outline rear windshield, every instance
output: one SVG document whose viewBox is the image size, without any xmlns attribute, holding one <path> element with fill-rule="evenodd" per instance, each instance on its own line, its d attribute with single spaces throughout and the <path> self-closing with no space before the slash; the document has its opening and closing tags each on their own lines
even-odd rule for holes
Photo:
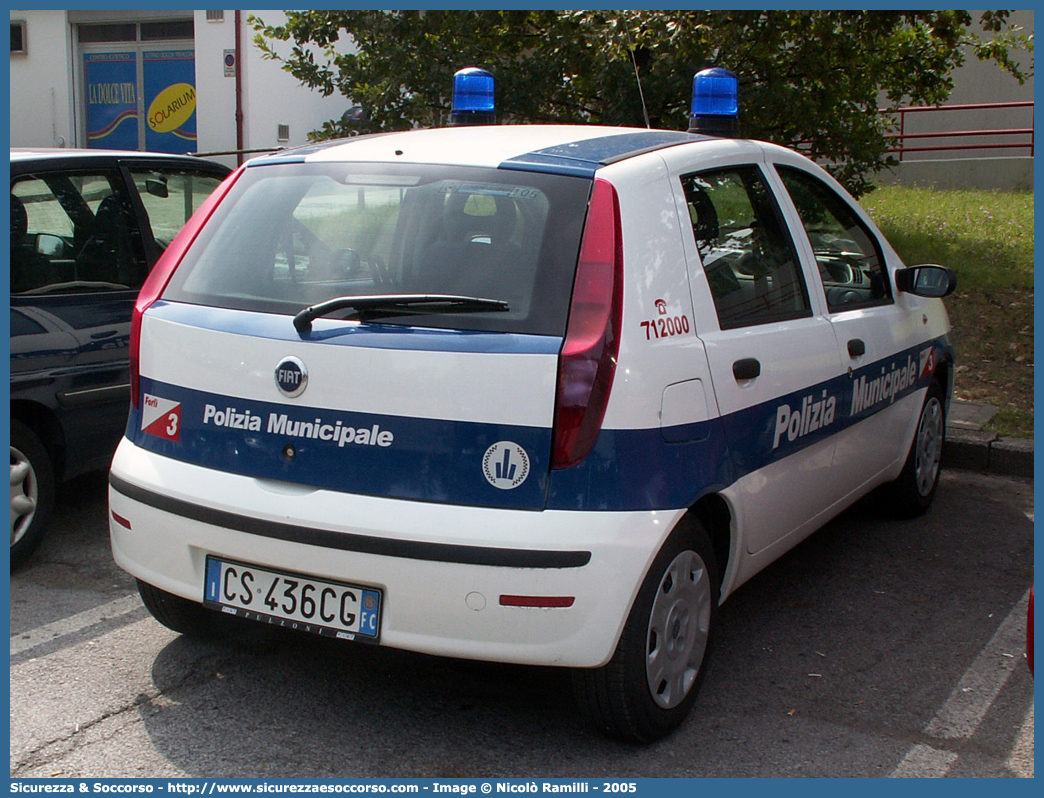
<svg viewBox="0 0 1044 798">
<path fill-rule="evenodd" d="M 563 336 L 591 180 L 572 177 L 493 169 L 387 164 L 292 164 L 248 167 L 201 234 L 164 292 L 165 299 L 209 306 L 292 315 L 306 307 L 342 296 L 412 294 L 445 294 L 505 301 L 509 310 L 380 318 L 381 323 Z M 350 309 L 329 314 L 331 318 L 352 317 Z"/>
</svg>

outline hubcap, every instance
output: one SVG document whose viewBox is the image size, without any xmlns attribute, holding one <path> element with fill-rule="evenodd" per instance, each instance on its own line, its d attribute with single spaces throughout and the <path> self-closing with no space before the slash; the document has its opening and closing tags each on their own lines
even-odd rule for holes
<svg viewBox="0 0 1044 798">
<path fill-rule="evenodd" d="M 678 706 L 693 687 L 705 654 L 710 629 L 711 605 L 711 587 L 706 567 L 701 557 L 693 551 L 684 551 L 673 560 L 662 578 L 655 597 L 649 622 L 646 655 L 646 671 L 649 688 L 655 703 L 662 708 L 669 709 Z"/>
<path fill-rule="evenodd" d="M 943 442 L 943 430 L 944 420 L 941 402 L 934 395 L 928 401 L 922 413 L 918 429 L 916 447 L 915 475 L 917 488 L 922 497 L 930 494 L 935 484 L 940 465 Z"/>
<path fill-rule="evenodd" d="M 10 469 L 10 480 L 11 546 L 15 545 L 25 534 L 31 524 L 36 511 L 39 497 L 39 487 L 35 473 L 29 461 L 19 450 L 11 446 L 10 451 L 11 464 Z"/>
</svg>

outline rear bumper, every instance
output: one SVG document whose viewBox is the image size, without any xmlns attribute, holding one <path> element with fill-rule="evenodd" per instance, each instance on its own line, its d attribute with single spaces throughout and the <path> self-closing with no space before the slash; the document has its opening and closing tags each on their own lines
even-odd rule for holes
<svg viewBox="0 0 1044 798">
<path fill-rule="evenodd" d="M 206 555 L 211 554 L 264 567 L 378 588 L 384 592 L 381 644 L 438 655 L 526 664 L 589 667 L 604 664 L 612 655 L 632 602 L 649 564 L 683 511 L 605 512 L 528 511 L 466 507 L 384 499 L 301 487 L 210 470 L 147 452 L 124 440 L 116 453 L 110 476 L 110 532 L 115 561 L 132 575 L 163 590 L 202 603 Z M 573 598 L 571 606 L 548 608 L 503 605 L 503 596 Z"/>
</svg>

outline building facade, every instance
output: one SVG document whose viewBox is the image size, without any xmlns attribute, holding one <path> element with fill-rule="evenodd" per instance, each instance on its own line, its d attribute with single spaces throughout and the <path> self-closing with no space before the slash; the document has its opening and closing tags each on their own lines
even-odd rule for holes
<svg viewBox="0 0 1044 798">
<path fill-rule="evenodd" d="M 272 60 L 265 60 L 253 42 L 248 11 L 171 11 L 11 10 L 12 46 L 10 66 L 10 146 L 79 147 L 201 153 L 275 149 L 307 143 L 307 134 L 346 111 L 348 102 L 341 96 L 326 97 L 302 85 Z M 279 11 L 255 12 L 269 23 L 280 23 L 285 16 Z M 216 159 L 235 165 L 236 156 L 220 156 Z"/>
</svg>

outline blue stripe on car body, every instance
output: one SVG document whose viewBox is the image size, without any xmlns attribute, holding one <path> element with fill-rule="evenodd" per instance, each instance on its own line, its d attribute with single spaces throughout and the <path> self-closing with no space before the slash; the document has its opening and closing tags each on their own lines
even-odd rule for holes
<svg viewBox="0 0 1044 798">
<path fill-rule="evenodd" d="M 551 428 L 313 409 L 305 406 L 247 400 L 187 389 L 142 377 L 142 392 L 182 404 L 181 436 L 177 443 L 142 431 L 141 410 L 131 410 L 127 437 L 143 448 L 179 460 L 232 473 L 366 495 L 484 507 L 619 511 L 676 509 L 690 506 L 702 495 L 725 488 L 746 475 L 804 449 L 891 406 L 895 401 L 926 387 L 932 377 L 924 364 L 941 362 L 952 354 L 946 337 L 914 347 L 835 378 L 705 422 L 663 429 L 603 429 L 588 457 L 573 468 L 550 471 Z M 355 332 L 308 337 L 312 343 L 448 351 L 554 354 L 561 341 L 548 337 L 417 329 L 391 326 L 343 325 Z M 301 340 L 286 317 L 241 313 L 161 303 L 148 314 L 251 335 Z M 487 449 L 501 440 L 521 445 L 531 460 L 529 479 L 513 490 L 498 490 L 482 474 L 481 461 Z M 367 445 L 343 441 L 342 429 L 366 431 Z M 368 438 L 390 431 L 395 442 L 376 447 Z M 230 415 L 238 422 L 252 417 L 253 430 L 233 426 Z M 293 445 L 293 457 L 286 457 L 285 445 Z"/>
<path fill-rule="evenodd" d="M 662 148 L 707 139 L 707 137 L 678 131 L 649 131 L 615 134 L 557 145 L 540 150 L 518 155 L 501 163 L 499 168 L 522 171 L 532 171 L 590 178 L 602 166 Z"/>
</svg>

